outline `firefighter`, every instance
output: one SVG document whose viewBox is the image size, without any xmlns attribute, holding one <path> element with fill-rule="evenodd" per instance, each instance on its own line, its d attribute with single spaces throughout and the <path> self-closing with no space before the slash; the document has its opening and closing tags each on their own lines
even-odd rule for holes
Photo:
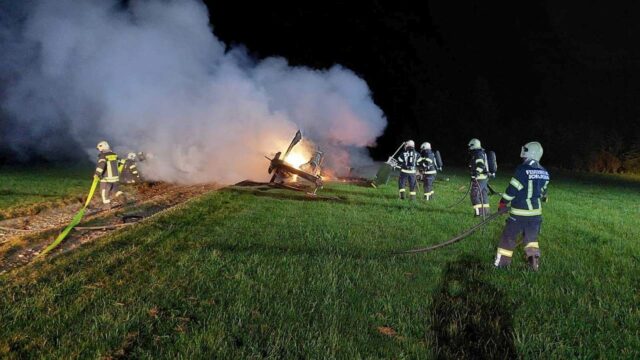
<svg viewBox="0 0 640 360">
<path fill-rule="evenodd" d="M 131 184 L 140 183 L 141 179 L 136 163 L 137 158 L 135 153 L 127 153 L 127 159 L 120 160 L 118 170 L 119 170 L 120 178 L 121 183 L 126 184 Z"/>
<path fill-rule="evenodd" d="M 119 175 L 118 168 L 118 157 L 115 153 L 111 151 L 109 144 L 105 141 L 100 141 L 96 147 L 99 152 L 96 170 L 94 176 L 100 179 L 100 192 L 103 205 L 111 207 L 111 194 L 115 192 L 115 197 L 122 196 L 122 192 L 118 190 Z"/>
<path fill-rule="evenodd" d="M 488 181 L 488 170 L 487 159 L 485 151 L 481 146 L 480 140 L 474 138 L 469 141 L 468 146 L 470 157 L 469 164 L 471 179 L 471 190 L 470 188 L 471 201 L 474 211 L 474 216 L 484 216 L 489 214 Z"/>
<path fill-rule="evenodd" d="M 511 180 L 499 204 L 499 211 L 507 211 L 507 203 L 511 203 L 509 214 L 498 248 L 494 265 L 499 268 L 507 266 L 511 263 L 513 252 L 516 246 L 516 239 L 522 232 L 524 248 L 528 265 L 532 271 L 538 271 L 540 252 L 537 238 L 539 234 L 542 221 L 542 202 L 546 202 L 547 196 L 547 189 L 550 178 L 548 173 L 539 163 L 543 153 L 543 148 L 539 142 L 529 142 L 522 147 L 520 155 L 524 162 L 516 168 L 514 176 Z"/>
<path fill-rule="evenodd" d="M 398 185 L 399 185 L 399 199 L 406 199 L 405 193 L 406 191 L 405 186 L 408 181 L 410 190 L 409 197 L 412 201 L 416 199 L 416 171 L 419 154 L 415 149 L 415 144 L 413 140 L 408 140 L 404 146 L 404 151 L 401 152 L 396 159 L 400 168 L 400 173 Z"/>
<path fill-rule="evenodd" d="M 437 166 L 435 157 L 434 153 L 431 148 L 431 144 L 428 142 L 423 142 L 420 147 L 420 157 L 418 161 L 421 169 L 423 184 L 424 182 L 424 200 L 429 201 L 433 198 L 434 191 L 433 188 L 433 184 L 435 180 L 437 172 Z"/>
</svg>

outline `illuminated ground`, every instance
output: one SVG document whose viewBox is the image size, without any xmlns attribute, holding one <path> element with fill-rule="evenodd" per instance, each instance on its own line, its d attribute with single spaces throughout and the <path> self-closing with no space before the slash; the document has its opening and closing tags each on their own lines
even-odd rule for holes
<svg viewBox="0 0 640 360">
<path fill-rule="evenodd" d="M 640 356 L 640 281 L 638 210 L 640 182 L 610 177 L 557 178 L 552 184 L 540 241 L 543 253 L 541 272 L 535 274 L 526 271 L 519 251 L 513 269 L 495 272 L 490 266 L 502 224 L 502 219 L 463 242 L 433 253 L 414 256 L 389 255 L 393 251 L 441 242 L 474 223 L 468 202 L 443 210 L 465 193 L 466 177 L 449 173 L 451 182 L 436 182 L 436 202 L 399 202 L 393 184 L 377 189 L 346 184 L 329 184 L 322 193 L 338 199 L 309 200 L 304 194 L 282 190 L 257 191 L 249 188 L 233 188 L 210 193 L 147 223 L 109 235 L 69 253 L 0 276 L 0 357 L 73 357 L 234 358 L 264 357 L 287 358 L 416 358 L 441 357 L 530 358 L 636 358 Z M 493 183 L 502 190 L 510 178 L 506 175 Z"/>
</svg>

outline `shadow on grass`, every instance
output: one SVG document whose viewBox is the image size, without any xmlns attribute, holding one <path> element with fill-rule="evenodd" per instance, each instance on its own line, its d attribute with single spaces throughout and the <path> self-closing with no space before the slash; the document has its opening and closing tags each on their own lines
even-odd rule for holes
<svg viewBox="0 0 640 360">
<path fill-rule="evenodd" d="M 435 340 L 435 354 L 438 359 L 510 359 L 518 358 L 512 336 L 513 331 L 512 316 L 513 309 L 504 293 L 482 280 L 483 262 L 476 257 L 465 257 L 448 264 L 440 287 L 434 299 L 434 305 L 431 316 L 433 336 Z"/>
</svg>

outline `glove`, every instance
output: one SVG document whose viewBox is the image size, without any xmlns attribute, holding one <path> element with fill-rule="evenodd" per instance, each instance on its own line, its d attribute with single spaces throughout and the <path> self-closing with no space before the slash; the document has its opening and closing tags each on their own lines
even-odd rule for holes
<svg viewBox="0 0 640 360">
<path fill-rule="evenodd" d="M 541 197 L 541 201 L 545 203 L 548 202 L 548 197 L 549 196 L 545 195 Z"/>
<path fill-rule="evenodd" d="M 507 201 L 505 199 L 501 199 L 499 203 L 498 210 L 498 212 L 503 213 L 501 212 L 506 212 L 508 210 L 507 207 Z"/>
</svg>

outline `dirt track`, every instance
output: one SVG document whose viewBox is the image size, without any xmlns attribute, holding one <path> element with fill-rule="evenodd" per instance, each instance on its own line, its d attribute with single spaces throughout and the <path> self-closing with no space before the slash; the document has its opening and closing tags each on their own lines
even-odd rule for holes
<svg viewBox="0 0 640 360">
<path fill-rule="evenodd" d="M 165 183 L 151 183 L 138 185 L 125 190 L 130 199 L 136 200 L 109 210 L 100 211 L 96 209 L 99 205 L 99 199 L 94 198 L 82 222 L 78 227 L 98 227 L 107 226 L 109 229 L 76 230 L 71 233 L 58 248 L 47 255 L 49 257 L 72 250 L 83 244 L 94 240 L 121 227 L 121 224 L 151 216 L 181 203 L 191 198 L 219 188 L 216 184 L 183 186 Z M 77 211 L 83 206 L 80 200 L 78 203 L 45 210 L 38 214 L 0 221 L 0 274 L 30 263 L 47 245 L 51 243 L 62 229 L 66 226 Z"/>
</svg>

